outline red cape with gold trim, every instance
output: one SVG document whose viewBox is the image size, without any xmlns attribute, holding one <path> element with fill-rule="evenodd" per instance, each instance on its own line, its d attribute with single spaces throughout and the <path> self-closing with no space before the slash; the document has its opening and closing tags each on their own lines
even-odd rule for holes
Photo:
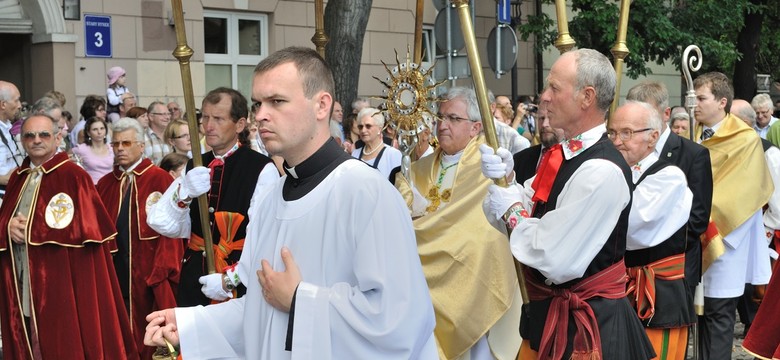
<svg viewBox="0 0 780 360">
<path fill-rule="evenodd" d="M 147 322 L 144 318 L 151 312 L 176 306 L 175 290 L 178 285 L 182 258 L 184 251 L 182 240 L 162 236 L 149 227 L 147 221 L 147 209 L 156 203 L 173 181 L 171 175 L 153 164 L 149 159 L 144 159 L 133 170 L 134 178 L 129 212 L 130 236 L 130 262 L 131 266 L 130 291 L 130 314 L 132 331 L 136 340 L 136 344 L 144 359 L 150 359 L 155 348 L 144 346 L 143 339 Z M 106 207 L 113 224 L 116 223 L 122 199 L 122 180 L 123 172 L 116 166 L 113 171 L 99 180 L 97 189 Z"/>
<path fill-rule="evenodd" d="M 42 359 L 138 359 L 138 354 L 131 335 L 128 317 L 122 299 L 112 262 L 109 245 L 113 245 L 114 228 L 100 200 L 89 175 L 81 168 L 69 161 L 67 154 L 59 153 L 42 165 L 43 173 L 37 188 L 35 200 L 28 215 L 27 236 L 27 247 L 31 293 L 31 312 L 30 325 L 37 331 Z M 15 263 L 9 232 L 9 221 L 17 207 L 22 189 L 30 173 L 29 158 L 11 176 L 0 212 L 0 287 L 0 312 L 4 360 L 32 359 L 32 352 L 20 303 L 20 291 L 15 274 Z M 72 209 L 69 215 L 55 215 L 58 209 Z"/>
</svg>

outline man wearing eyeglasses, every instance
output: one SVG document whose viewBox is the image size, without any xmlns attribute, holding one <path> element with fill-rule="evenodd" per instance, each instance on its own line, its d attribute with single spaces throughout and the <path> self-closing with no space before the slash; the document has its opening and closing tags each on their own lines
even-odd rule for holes
<svg viewBox="0 0 780 360">
<path fill-rule="evenodd" d="M 695 138 L 710 151 L 713 177 L 713 198 L 710 222 L 702 240 L 704 314 L 699 318 L 700 344 L 700 354 L 706 359 L 730 359 L 734 330 L 737 301 L 743 294 L 746 283 L 760 284 L 768 282 L 771 274 L 762 218 L 762 208 L 768 201 L 774 189 L 760 140 L 755 131 L 730 112 L 734 94 L 730 81 L 726 75 L 715 71 L 698 76 L 694 81 L 697 104 L 694 115 L 697 121 Z"/>
<path fill-rule="evenodd" d="M 631 199 L 631 171 L 624 158 L 607 137 L 604 119 L 615 93 L 616 75 L 607 57 L 592 49 L 579 49 L 564 53 L 552 66 L 540 103 L 546 106 L 550 126 L 564 130 L 564 140 L 547 152 L 535 177 L 523 185 L 511 185 L 505 189 L 491 184 L 484 207 L 486 217 L 498 227 L 511 229 L 510 242 L 512 253 L 518 261 L 526 265 L 525 278 L 530 299 L 521 329 L 524 340 L 519 358 L 540 358 L 569 359 L 575 352 L 577 358 L 628 359 L 648 359 L 656 356 L 642 325 L 625 296 L 626 280 L 624 257 Z M 482 150 L 483 175 L 495 178 L 503 176 L 512 183 L 513 158 L 507 150 L 499 148 L 495 155 L 486 145 Z"/>
<path fill-rule="evenodd" d="M 694 195 L 688 188 L 685 176 L 681 169 L 655 154 L 656 144 L 660 136 L 663 121 L 659 112 L 650 104 L 630 100 L 617 109 L 608 126 L 607 135 L 631 168 L 634 187 L 628 225 L 625 260 L 629 278 L 627 294 L 653 345 L 656 354 L 666 354 L 667 359 L 684 360 L 688 342 L 688 326 L 694 323 L 692 296 L 685 280 L 686 240 L 685 235 Z"/>
<path fill-rule="evenodd" d="M 183 113 L 180 106 L 177 102 L 173 101 L 167 104 L 167 108 L 172 120 L 178 120 L 182 119 L 182 115 Z"/>
<path fill-rule="evenodd" d="M 65 356 L 83 359 L 91 358 L 130 359 L 138 356 L 112 262 L 111 251 L 117 248 L 114 238 L 115 230 L 89 175 L 69 159 L 67 153 L 57 151 L 61 138 L 56 121 L 46 114 L 35 114 L 26 119 L 21 128 L 22 143 L 29 156 L 12 175 L 8 185 L 8 193 L 0 209 L 0 240 L 0 312 L 2 320 L 3 350 L 7 359 L 45 359 Z"/>
<path fill-rule="evenodd" d="M 170 145 L 164 141 L 164 132 L 171 119 L 171 115 L 164 103 L 158 101 L 154 101 L 149 105 L 148 110 L 149 125 L 144 137 L 145 147 L 144 155 L 152 161 L 155 165 L 159 164 L 164 156 L 171 152 Z"/>
<path fill-rule="evenodd" d="M 144 146 L 142 128 L 135 119 L 123 118 L 112 124 L 112 141 L 115 163 L 114 170 L 98 180 L 97 189 L 117 231 L 116 240 L 118 251 L 114 253 L 113 261 L 125 306 L 129 314 L 132 332 L 142 359 L 151 359 L 155 349 L 143 346 L 143 336 L 146 325 L 145 316 L 153 311 L 176 306 L 175 291 L 178 284 L 182 258 L 184 250 L 182 240 L 162 236 L 147 224 L 147 209 L 155 204 L 173 181 L 169 174 L 151 163 L 149 159 L 143 157 Z"/>
<path fill-rule="evenodd" d="M 440 147 L 431 154 L 411 164 L 412 189 L 402 174 L 396 175 L 395 184 L 410 205 L 419 253 L 428 284 L 437 320 L 435 334 L 441 358 L 481 359 L 492 358 L 493 354 L 499 358 L 515 358 L 521 341 L 517 329 L 520 318 L 521 299 L 511 254 L 504 234 L 492 227 L 482 214 L 481 207 L 490 181 L 480 175 L 479 145 L 484 143 L 481 118 L 474 90 L 461 87 L 452 87 L 441 97 L 436 129 Z"/>
<path fill-rule="evenodd" d="M 771 97 L 767 94 L 757 94 L 752 100 L 750 104 L 756 113 L 756 121 L 753 127 L 758 133 L 761 138 L 768 140 L 776 146 L 780 143 L 780 126 L 773 126 L 779 121 L 773 114 L 774 107 L 773 106 Z"/>
<path fill-rule="evenodd" d="M 13 123 L 19 116 L 21 107 L 20 96 L 20 92 L 14 84 L 4 81 L 0 81 L 0 139 L 2 142 L 0 145 L 0 199 L 5 193 L 5 188 L 14 169 L 19 166 L 21 161 L 19 149 L 10 132 L 11 127 Z"/>
</svg>

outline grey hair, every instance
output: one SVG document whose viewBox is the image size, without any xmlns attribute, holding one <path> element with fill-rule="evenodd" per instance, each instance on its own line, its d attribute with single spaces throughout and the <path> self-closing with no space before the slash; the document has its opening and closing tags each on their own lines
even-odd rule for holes
<svg viewBox="0 0 780 360">
<path fill-rule="evenodd" d="M 137 120 L 129 117 L 124 117 L 113 123 L 111 127 L 113 133 L 117 133 L 122 132 L 129 130 L 134 130 L 136 133 L 136 140 L 143 143 L 144 141 L 144 133 L 140 124 Z"/>
<path fill-rule="evenodd" d="M 447 101 L 458 99 L 464 101 L 467 106 L 467 113 L 469 120 L 476 122 L 481 122 L 481 116 L 478 105 L 475 92 L 473 89 L 462 87 L 452 87 L 446 91 L 446 93 L 442 94 L 440 99 Z"/>
<path fill-rule="evenodd" d="M 166 112 L 168 111 L 167 109 L 167 105 L 161 101 L 158 100 L 154 101 L 147 107 L 147 112 L 150 116 L 153 111 L 154 113 L 154 107 L 155 109 L 156 105 L 161 105 L 165 107 L 166 107 Z"/>
<path fill-rule="evenodd" d="M 688 113 L 676 113 L 672 115 L 669 124 L 670 127 L 673 126 L 676 121 L 683 120 L 687 122 L 690 122 L 690 117 Z"/>
<path fill-rule="evenodd" d="M 645 102 L 656 105 L 661 112 L 662 112 L 669 107 L 669 97 L 667 88 L 663 83 L 656 81 L 647 81 L 636 85 L 629 90 L 626 96 L 626 100 L 633 100 Z"/>
<path fill-rule="evenodd" d="M 63 110 L 61 105 L 57 100 L 47 97 L 42 97 L 35 102 L 32 107 L 30 113 L 33 114 L 45 114 L 52 118 L 54 117 L 52 114 L 54 111 L 59 109 L 61 111 Z"/>
<path fill-rule="evenodd" d="M 358 114 L 357 117 L 358 124 L 361 122 L 362 118 L 367 117 L 371 117 L 380 128 L 384 128 L 385 122 L 385 118 L 382 112 L 376 108 L 370 107 L 363 108 Z"/>
<path fill-rule="evenodd" d="M 616 85 L 616 75 L 612 65 L 606 56 L 596 50 L 588 49 L 579 49 L 574 51 L 576 64 L 576 90 L 579 91 L 588 86 L 593 86 L 596 92 L 597 104 L 599 109 L 605 112 L 608 110 L 614 98 Z"/>
<path fill-rule="evenodd" d="M 634 100 L 629 100 L 622 106 L 632 105 L 636 105 L 647 111 L 648 116 L 646 122 L 646 127 L 659 132 L 659 134 L 662 130 L 662 121 L 661 116 L 658 112 L 656 108 L 652 105 L 648 103 Z M 649 132 L 647 136 L 649 138 Z"/>
<path fill-rule="evenodd" d="M 762 108 L 766 108 L 772 111 L 773 109 L 773 103 L 771 98 L 769 94 L 764 93 L 756 95 L 751 102 L 751 106 L 755 109 Z"/>
<path fill-rule="evenodd" d="M 368 99 L 364 97 L 359 97 L 353 101 L 351 105 L 352 105 L 352 108 L 354 108 L 358 107 L 359 104 L 364 103 L 368 105 L 368 107 L 370 107 L 370 103 Z"/>
<path fill-rule="evenodd" d="M 753 105 L 749 106 L 741 106 L 736 109 L 735 113 L 740 119 L 745 120 L 749 122 L 749 126 L 753 127 L 756 123 L 757 113 L 754 109 Z M 755 97 L 762 95 L 766 95 L 769 97 L 767 94 L 760 94 Z M 732 104 L 732 111 L 734 111 L 733 102 Z M 754 97 L 753 101 L 755 102 L 756 98 Z M 771 106 L 770 108 L 771 111 Z M 770 104 L 771 105 L 771 101 Z"/>
</svg>

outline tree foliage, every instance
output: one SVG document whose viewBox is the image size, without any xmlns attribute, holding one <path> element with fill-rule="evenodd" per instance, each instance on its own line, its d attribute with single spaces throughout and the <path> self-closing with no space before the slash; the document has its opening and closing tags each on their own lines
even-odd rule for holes
<svg viewBox="0 0 780 360">
<path fill-rule="evenodd" d="M 757 54 L 747 54 L 747 56 L 758 56 L 756 67 L 757 72 L 772 73 L 775 79 L 780 78 L 780 37 L 776 34 L 780 26 L 780 11 L 775 0 L 769 0 L 766 5 L 757 5 L 748 0 L 633 0 L 631 4 L 626 42 L 631 52 L 625 60 L 627 76 L 634 78 L 652 73 L 648 66 L 650 62 L 662 63 L 670 61 L 679 69 L 682 53 L 686 45 L 695 44 L 701 48 L 704 60 L 701 72 L 717 70 L 732 75 L 736 61 L 745 55 L 737 50 L 737 36 L 745 24 L 746 14 L 758 12 L 765 15 Z M 569 20 L 569 32 L 580 48 L 593 48 L 611 57 L 610 49 L 615 44 L 620 2 L 612 0 L 573 0 L 570 4 L 575 15 Z M 549 48 L 557 36 L 556 20 L 546 14 L 529 15 L 518 28 L 521 38 L 526 41 L 531 35 L 537 38 L 537 51 Z M 550 4 L 553 0 L 535 0 Z"/>
</svg>

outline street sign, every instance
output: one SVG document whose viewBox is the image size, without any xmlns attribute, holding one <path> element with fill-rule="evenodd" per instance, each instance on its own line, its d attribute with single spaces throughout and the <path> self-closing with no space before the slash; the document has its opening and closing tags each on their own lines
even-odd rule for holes
<svg viewBox="0 0 780 360">
<path fill-rule="evenodd" d="M 497 22 L 504 24 L 511 24 L 511 7 L 510 0 L 499 0 L 497 4 Z"/>
<path fill-rule="evenodd" d="M 460 78 L 466 78 L 471 76 L 467 55 L 453 55 L 449 63 L 448 62 L 447 56 L 443 55 L 437 56 L 433 74 L 435 79 L 440 80 L 454 80 Z"/>
<path fill-rule="evenodd" d="M 440 11 L 449 5 L 449 0 L 432 0 L 434 7 L 437 11 Z"/>
<path fill-rule="evenodd" d="M 465 41 L 462 33 L 459 16 L 457 10 L 451 7 L 447 7 L 445 10 L 439 11 L 436 17 L 434 27 L 434 35 L 436 39 L 437 45 L 442 51 L 453 51 L 461 49 L 465 46 Z M 448 49 L 447 44 L 447 37 L 449 33 L 451 44 L 451 48 Z M 448 13 L 449 15 L 449 28 L 447 23 Z"/>
<path fill-rule="evenodd" d="M 84 14 L 85 38 L 85 57 L 104 57 L 108 58 L 112 57 L 111 16 L 95 15 L 88 15 Z"/>
<path fill-rule="evenodd" d="M 487 45 L 488 51 L 488 60 L 491 68 L 496 74 L 499 79 L 500 75 L 510 70 L 516 62 L 517 54 L 517 38 L 514 30 L 508 25 L 501 24 L 493 28 L 489 35 Z"/>
</svg>

